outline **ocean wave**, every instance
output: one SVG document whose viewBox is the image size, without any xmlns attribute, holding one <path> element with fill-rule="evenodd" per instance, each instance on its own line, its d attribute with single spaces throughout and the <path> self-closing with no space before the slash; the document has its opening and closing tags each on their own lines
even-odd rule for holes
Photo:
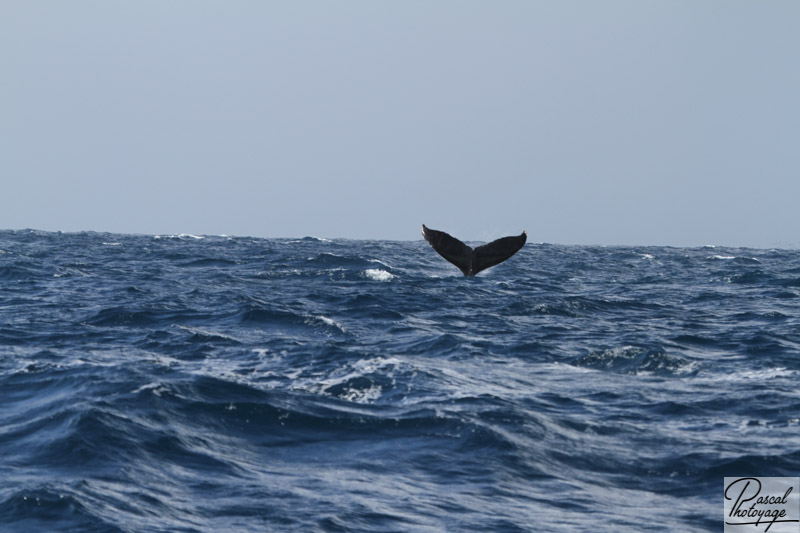
<svg viewBox="0 0 800 533">
<path fill-rule="evenodd" d="M 192 240 L 196 241 L 203 240 L 207 237 L 201 236 L 185 233 L 180 234 L 160 235 L 155 235 L 152 239 L 159 240 L 165 239 L 180 240 Z"/>
<path fill-rule="evenodd" d="M 190 310 L 157 306 L 152 308 L 141 309 L 125 307 L 114 307 L 98 310 L 85 319 L 84 323 L 91 326 L 104 327 L 145 327 L 159 325 L 164 323 L 173 324 L 189 322 L 194 318 L 205 318 L 204 314 Z"/>
<path fill-rule="evenodd" d="M 671 375 L 691 373 L 694 369 L 692 362 L 680 356 L 667 353 L 662 347 L 645 348 L 630 346 L 624 346 L 589 353 L 575 359 L 574 364 L 579 366 L 601 370 L 608 370 L 624 374 L 642 374 Z"/>
<path fill-rule="evenodd" d="M 328 252 L 323 252 L 307 258 L 306 262 L 308 265 L 319 266 L 323 266 L 329 268 L 339 267 L 348 268 L 369 266 L 369 260 L 356 255 L 339 255 Z"/>
<path fill-rule="evenodd" d="M 199 259 L 194 259 L 181 264 L 182 267 L 204 268 L 217 267 L 229 267 L 236 264 L 235 261 L 222 258 L 203 258 Z"/>
<path fill-rule="evenodd" d="M 23 282 L 33 280 L 38 278 L 42 275 L 39 269 L 18 265 L 8 265 L 6 266 L 0 266 L 0 280 L 4 281 Z"/>
</svg>

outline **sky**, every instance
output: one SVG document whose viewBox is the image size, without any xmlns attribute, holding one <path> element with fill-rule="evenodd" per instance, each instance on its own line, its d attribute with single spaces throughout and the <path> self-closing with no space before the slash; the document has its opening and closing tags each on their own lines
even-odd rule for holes
<svg viewBox="0 0 800 533">
<path fill-rule="evenodd" d="M 528 230 L 529 241 L 561 244 L 800 247 L 797 207 L 800 193 L 800 1 L 757 2 L 734 0 L 606 1 L 552 0 L 254 1 L 161 0 L 109 1 L 13 0 L 4 4 L 0 21 L 0 228 L 157 234 L 183 233 L 245 236 L 417 240 L 421 223 L 473 242 Z"/>
</svg>

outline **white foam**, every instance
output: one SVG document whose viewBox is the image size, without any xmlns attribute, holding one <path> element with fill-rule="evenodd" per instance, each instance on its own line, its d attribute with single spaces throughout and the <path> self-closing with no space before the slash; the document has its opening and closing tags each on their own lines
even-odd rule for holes
<svg viewBox="0 0 800 533">
<path fill-rule="evenodd" d="M 715 255 L 711 256 L 709 256 L 709 259 L 726 260 L 731 260 L 736 258 L 735 256 Z"/>
<path fill-rule="evenodd" d="M 342 333 L 346 332 L 345 328 L 339 323 L 332 319 L 321 315 L 314 317 L 321 321 L 325 324 L 332 327 L 339 329 Z"/>
<path fill-rule="evenodd" d="M 384 282 L 389 281 L 396 277 L 389 272 L 381 269 L 368 269 L 364 271 L 364 275 L 370 279 Z"/>
<path fill-rule="evenodd" d="M 342 385 L 354 379 L 376 373 L 384 374 L 393 379 L 395 370 L 403 364 L 400 360 L 394 357 L 375 357 L 375 358 L 360 360 L 335 370 L 328 376 L 323 378 L 317 377 L 310 381 L 305 382 L 298 380 L 293 388 L 300 390 L 305 390 L 320 394 L 328 394 L 327 389 L 337 385 Z M 345 386 L 343 392 L 337 396 L 352 403 L 368 404 L 378 400 L 383 392 L 382 386 L 378 384 L 373 384 L 365 388 Z"/>
<path fill-rule="evenodd" d="M 383 391 L 381 386 L 377 385 L 373 385 L 366 389 L 360 390 L 351 388 L 344 394 L 340 398 L 346 401 L 363 404 L 371 403 L 379 399 Z"/>
</svg>

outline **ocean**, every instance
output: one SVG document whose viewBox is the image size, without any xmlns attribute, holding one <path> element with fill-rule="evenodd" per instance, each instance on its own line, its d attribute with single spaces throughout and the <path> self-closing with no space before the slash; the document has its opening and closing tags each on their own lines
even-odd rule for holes
<svg viewBox="0 0 800 533">
<path fill-rule="evenodd" d="M 800 251 L 775 249 L 569 246 L 529 243 L 510 260 L 468 279 L 421 240 L 406 242 L 178 235 L 151 236 L 98 233 L 55 233 L 26 230 L 0 233 L 0 532 L 345 532 L 534 531 L 565 532 L 722 531 L 724 476 L 800 476 Z"/>
</svg>

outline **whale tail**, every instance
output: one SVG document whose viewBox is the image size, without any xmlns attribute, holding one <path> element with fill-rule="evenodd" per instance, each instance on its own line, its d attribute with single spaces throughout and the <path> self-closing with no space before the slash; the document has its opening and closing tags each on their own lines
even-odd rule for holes
<svg viewBox="0 0 800 533">
<path fill-rule="evenodd" d="M 525 231 L 518 236 L 503 237 L 474 249 L 446 233 L 428 228 L 423 223 L 422 228 L 422 234 L 427 242 L 445 259 L 460 269 L 465 276 L 472 276 L 481 271 L 496 265 L 506 260 L 515 254 L 526 243 L 527 235 Z"/>
</svg>

